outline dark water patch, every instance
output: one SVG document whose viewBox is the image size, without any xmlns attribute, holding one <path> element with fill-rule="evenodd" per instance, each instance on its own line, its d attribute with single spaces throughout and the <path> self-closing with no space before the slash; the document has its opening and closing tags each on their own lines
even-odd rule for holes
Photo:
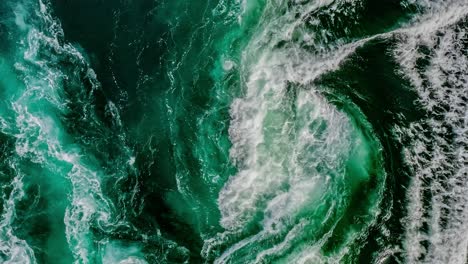
<svg viewBox="0 0 468 264">
<path fill-rule="evenodd" d="M 9 163 L 11 159 L 15 156 L 15 144 L 14 146 L 15 141 L 13 137 L 0 132 L 0 215 L 3 215 L 5 212 L 5 203 L 9 198 L 13 189 L 12 182 L 16 174 L 15 170 L 11 166 Z"/>
</svg>

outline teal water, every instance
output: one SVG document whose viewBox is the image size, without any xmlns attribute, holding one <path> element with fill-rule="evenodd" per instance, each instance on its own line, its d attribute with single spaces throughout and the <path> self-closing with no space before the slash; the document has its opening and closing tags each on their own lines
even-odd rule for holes
<svg viewBox="0 0 468 264">
<path fill-rule="evenodd" d="M 461 0 L 206 0 L 202 1 L 168 0 L 3 0 L 0 9 L 0 263 L 301 263 L 466 263 L 468 258 L 468 137 L 468 4 Z"/>
</svg>

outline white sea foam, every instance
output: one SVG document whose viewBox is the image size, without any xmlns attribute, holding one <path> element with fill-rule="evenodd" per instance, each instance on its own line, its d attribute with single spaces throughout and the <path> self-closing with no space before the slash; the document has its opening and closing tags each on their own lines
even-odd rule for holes
<svg viewBox="0 0 468 264">
<path fill-rule="evenodd" d="M 406 228 L 405 248 L 406 260 L 410 263 L 466 263 L 468 246 L 468 145 L 468 55 L 466 51 L 467 29 L 459 23 L 468 17 L 468 3 L 461 1 L 422 1 L 428 14 L 422 16 L 416 21 L 419 25 L 406 31 L 404 39 L 397 47 L 395 55 L 402 67 L 402 74 L 407 77 L 419 95 L 418 104 L 427 112 L 428 118 L 419 122 L 411 124 L 409 128 L 396 128 L 397 133 L 413 143 L 405 152 L 406 160 L 414 175 L 408 191 L 408 215 L 404 221 Z M 427 66 L 421 66 L 422 61 L 427 62 Z M 422 53 L 421 48 L 429 52 Z"/>
<path fill-rule="evenodd" d="M 221 223 L 227 231 L 219 236 L 206 241 L 205 248 L 227 241 L 229 236 L 241 234 L 246 226 L 257 220 L 261 225 L 261 231 L 230 246 L 215 262 L 227 263 L 234 254 L 248 245 L 284 232 L 283 239 L 256 255 L 256 261 L 260 263 L 270 256 L 280 255 L 294 246 L 294 240 L 307 222 L 293 223 L 303 210 L 308 210 L 321 201 L 327 192 L 340 191 L 335 185 L 344 174 L 336 168 L 342 168 L 351 147 L 353 128 L 348 118 L 325 100 L 312 84 L 317 77 L 338 67 L 357 48 L 372 39 L 398 36 L 397 59 L 420 97 L 419 102 L 431 117 L 407 128 L 397 128 L 414 143 L 405 152 L 406 158 L 415 175 L 408 193 L 408 211 L 405 247 L 407 262 L 444 263 L 466 263 L 468 241 L 467 154 L 467 55 L 459 43 L 467 39 L 466 30 L 455 25 L 468 14 L 467 4 L 461 1 L 420 1 L 426 13 L 404 28 L 347 44 L 330 41 L 315 43 L 317 37 L 301 28 L 303 17 L 321 6 L 331 6 L 350 1 L 317 1 L 301 6 L 265 27 L 251 43 L 240 67 L 246 79 L 244 96 L 234 101 L 231 107 L 232 120 L 230 134 L 233 145 L 230 156 L 238 163 L 239 171 L 224 187 L 218 200 L 222 216 Z M 73 186 L 71 204 L 66 213 L 67 237 L 77 259 L 86 263 L 93 253 L 90 226 L 93 221 L 104 227 L 112 224 L 113 205 L 102 194 L 100 179 L 104 174 L 85 158 L 82 150 L 67 143 L 67 137 L 61 133 L 61 125 L 54 117 L 41 114 L 25 106 L 31 98 L 48 101 L 57 111 L 65 111 L 57 92 L 60 74 L 47 68 L 47 62 L 37 60 L 36 55 L 44 43 L 59 53 L 70 53 L 79 61 L 86 62 L 79 52 L 71 46 L 59 44 L 60 27 L 48 13 L 47 6 L 40 1 L 40 16 L 50 24 L 50 32 L 45 34 L 25 24 L 24 10 L 18 9 L 17 24 L 23 30 L 29 30 L 24 60 L 44 70 L 41 75 L 27 79 L 27 89 L 12 107 L 17 114 L 14 126 L 18 128 L 16 149 L 18 154 L 38 163 L 61 161 L 71 167 L 67 175 Z M 10 195 L 10 201 L 0 223 L 2 233 L 8 236 L 10 244 L 0 243 L 0 250 L 14 260 L 17 255 L 34 262 L 34 256 L 28 245 L 14 236 L 10 224 L 14 216 L 14 202 L 21 197 L 21 176 L 17 176 L 14 183 L 20 188 Z M 346 249 L 330 259 L 320 255 L 320 249 L 327 237 L 325 236 L 314 245 L 299 247 L 287 258 L 292 263 L 304 263 L 339 262 Z M 283 39 L 290 44 L 296 30 L 303 30 L 302 41 L 317 48 L 313 56 L 294 43 L 282 50 L 273 46 Z M 424 207 L 423 194 L 427 189 L 433 194 L 429 209 Z M 430 65 L 422 70 L 416 69 L 417 60 L 426 57 Z M 107 106 L 108 112 L 119 121 L 118 109 L 110 102 Z M 138 256 L 125 256 L 119 263 L 138 263 Z M 425 55 L 417 50 L 423 46 L 428 47 L 431 54 Z M 26 66 L 17 64 L 18 71 L 25 71 Z M 422 231 L 423 225 L 429 225 L 429 232 Z M 425 241 L 430 243 L 426 250 L 421 243 Z M 324 171 L 336 171 L 334 177 Z M 129 154 L 130 165 L 135 161 Z"/>
<path fill-rule="evenodd" d="M 68 78 L 50 58 L 56 56 L 67 56 L 76 66 L 85 69 L 95 90 L 98 86 L 95 73 L 89 67 L 85 59 L 77 49 L 69 44 L 62 44 L 61 40 L 63 33 L 60 25 L 50 14 L 48 5 L 39 0 L 37 9 L 35 3 L 18 2 L 15 14 L 17 25 L 25 37 L 18 49 L 16 69 L 23 77 L 24 86 L 14 87 L 21 90 L 16 97 L 12 97 L 11 110 L 14 114 L 14 119 L 8 121 L 8 134 L 16 138 L 15 147 L 18 158 L 11 162 L 15 166 L 21 167 L 21 159 L 25 159 L 52 171 L 48 174 L 50 185 L 64 178 L 71 182 L 70 204 L 66 210 L 64 221 L 67 241 L 77 263 L 94 263 L 97 251 L 91 226 L 105 230 L 121 224 L 114 219 L 114 205 L 103 193 L 101 184 L 105 175 L 102 169 L 90 159 L 83 149 L 73 143 L 58 117 L 66 113 L 67 109 L 61 93 L 63 81 Z M 5 209 L 0 226 L 1 241 L 0 246 L 3 255 L 7 256 L 6 263 L 35 263 L 34 253 L 26 242 L 15 237 L 12 224 L 15 218 L 15 203 L 24 196 L 22 181 L 34 175 L 22 175 L 18 169 L 18 174 L 12 183 L 14 188 L 9 197 L 4 197 L 6 202 Z M 110 101 L 106 110 L 114 122 L 115 127 L 120 129 L 121 123 L 118 108 Z M 145 263 L 142 258 L 128 254 L 120 263 Z M 128 154 L 127 160 L 135 159 L 127 147 L 122 155 Z M 120 179 L 122 168 L 116 168 L 115 177 Z M 134 162 L 129 162 L 121 166 L 132 166 Z"/>
<path fill-rule="evenodd" d="M 147 264 L 147 261 L 143 257 L 141 253 L 141 249 L 138 245 L 130 243 L 120 243 L 116 242 L 104 241 L 101 246 L 102 250 L 101 254 L 102 256 L 102 263 L 105 264 Z"/>
<path fill-rule="evenodd" d="M 230 236 L 241 236 L 254 223 L 260 224 L 261 230 L 231 245 L 214 263 L 229 263 L 241 251 L 255 243 L 259 245 L 280 236 L 282 240 L 259 251 L 252 252 L 255 263 L 266 263 L 268 259 L 281 256 L 295 247 L 301 248 L 290 256 L 291 261 L 298 263 L 321 259 L 325 262 L 326 258 L 320 254 L 320 242 L 314 251 L 309 247 L 299 247 L 301 239 L 311 226 L 324 224 L 334 212 L 341 210 L 346 202 L 342 195 L 346 163 L 354 146 L 361 143 L 356 131 L 348 117 L 325 99 L 312 82 L 325 73 L 337 69 L 346 58 L 371 38 L 337 46 L 334 42 L 326 43 L 315 43 L 312 36 L 305 40 L 316 48 L 314 55 L 292 42 L 293 32 L 302 24 L 302 18 L 315 9 L 325 6 L 333 7 L 346 1 L 316 1 L 287 11 L 286 15 L 259 27 L 259 31 L 248 46 L 240 64 L 242 74 L 246 77 L 243 96 L 234 100 L 231 106 L 231 123 L 229 131 L 232 146 L 230 154 L 238 169 L 238 173 L 231 177 L 219 194 L 218 202 L 222 217 L 221 224 L 227 231 L 214 238 L 205 241 L 204 253 L 228 241 Z M 324 212 L 315 210 L 326 203 L 327 195 L 337 196 Z M 278 13 L 276 1 L 266 8 L 264 16 L 268 16 L 268 12 Z M 317 215 L 319 224 L 302 217 L 304 213 L 310 216 Z M 287 40 L 288 46 L 277 49 L 276 43 Z M 346 253 L 345 249 L 335 256 L 337 261 Z"/>
<path fill-rule="evenodd" d="M 4 202 L 3 207 L 3 212 L 0 219 L 0 262 L 7 264 L 15 264 L 19 263 L 30 264 L 37 263 L 33 250 L 27 243 L 27 242 L 15 236 L 13 226 L 12 225 L 16 215 L 16 202 L 20 200 L 24 197 L 23 184 L 23 174 L 16 170 L 15 169 L 16 175 L 11 183 L 12 189 L 8 196 L 5 192 L 1 195 Z M 11 164 L 11 165 L 14 170 L 15 165 Z"/>
<path fill-rule="evenodd" d="M 284 108 L 289 83 L 307 86 L 323 73 L 338 68 L 341 62 L 358 48 L 372 39 L 396 37 L 400 42 L 395 53 L 402 66 L 403 74 L 408 77 L 420 96 L 420 102 L 432 117 L 405 130 L 400 128 L 401 133 L 413 140 L 413 146 L 407 149 L 405 156 L 415 175 L 408 193 L 408 211 L 405 247 L 407 259 L 410 263 L 419 262 L 422 256 L 425 263 L 465 263 L 467 257 L 468 239 L 468 205 L 467 156 L 467 113 L 468 61 L 460 43 L 467 40 L 466 29 L 454 26 L 468 15 L 467 3 L 460 1 L 423 1 L 419 3 L 424 13 L 402 28 L 370 37 L 346 45 L 315 47 L 319 52 L 312 56 L 290 41 L 294 32 L 302 22 L 287 17 L 279 18 L 261 31 L 248 48 L 254 52 L 247 55 L 241 65 L 246 76 L 245 96 L 234 101 L 231 110 L 232 120 L 230 134 L 233 145 L 231 156 L 238 163 L 239 173 L 229 181 L 220 193 L 219 204 L 222 215 L 221 224 L 230 232 L 242 229 L 261 214 L 263 221 L 261 233 L 237 243 L 223 253 L 216 261 L 222 264 L 243 247 L 275 232 L 272 227 L 281 228 L 284 217 L 292 219 L 299 210 L 319 197 L 327 181 L 320 177 L 310 177 L 296 183 L 294 179 L 304 174 L 303 164 L 293 163 L 298 160 L 293 154 L 298 150 L 305 152 L 301 147 L 317 140 L 317 134 L 311 134 L 300 141 L 302 134 L 292 128 L 293 111 Z M 327 132 L 327 137 L 333 138 L 334 132 L 342 136 L 344 132 L 338 128 L 347 122 L 327 104 L 313 91 L 298 90 L 296 108 L 302 99 L 322 109 L 314 118 L 325 117 L 326 123 L 337 121 L 332 125 L 336 130 Z M 292 262 L 297 263 L 312 261 L 317 263 L 339 261 L 339 256 L 334 260 L 324 260 L 318 250 L 308 249 L 300 252 Z M 288 239 L 260 253 L 257 260 L 273 252 L 281 252 Z M 417 70 L 416 61 L 425 56 L 430 56 L 430 65 L 423 73 Z M 288 49 L 276 49 L 272 44 L 262 52 L 260 47 L 277 42 L 277 38 L 288 41 Z M 424 209 L 422 192 L 429 189 L 433 196 L 429 209 Z M 323 4 L 331 4 L 320 1 L 303 9 L 305 14 Z M 209 247 L 226 240 L 223 233 L 218 240 L 208 240 L 205 246 Z M 431 48 L 432 55 L 424 55 L 418 52 L 420 45 Z M 348 140 L 345 136 L 332 143 L 345 149 L 342 143 Z M 279 25 L 273 41 L 270 36 L 275 24 Z M 454 135 L 452 144 L 446 140 L 447 133 Z M 429 224 L 429 234 L 422 231 L 423 224 Z M 423 248 L 421 241 L 429 241 L 428 250 Z M 313 44 L 315 39 L 311 36 L 303 40 Z M 326 150 L 320 153 L 339 153 L 339 150 Z M 310 192 L 317 195 L 311 199 Z M 302 188 L 295 190 L 296 185 Z"/>
</svg>

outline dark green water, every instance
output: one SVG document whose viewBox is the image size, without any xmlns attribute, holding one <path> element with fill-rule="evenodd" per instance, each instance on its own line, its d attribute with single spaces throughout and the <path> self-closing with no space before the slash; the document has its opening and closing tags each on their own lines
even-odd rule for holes
<svg viewBox="0 0 468 264">
<path fill-rule="evenodd" d="M 199 0 L 2 0 L 0 10 L 0 263 L 88 263 L 92 264 L 183 263 L 468 263 L 468 2 L 461 0 Z"/>
</svg>

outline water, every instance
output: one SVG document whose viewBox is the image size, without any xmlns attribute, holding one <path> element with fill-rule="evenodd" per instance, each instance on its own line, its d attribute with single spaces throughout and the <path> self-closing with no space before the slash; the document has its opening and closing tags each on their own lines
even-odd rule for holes
<svg viewBox="0 0 468 264">
<path fill-rule="evenodd" d="M 468 3 L 462 0 L 310 0 L 213 0 L 199 1 L 131 0 L 111 1 L 5 0 L 0 3 L 0 205 L 0 263 L 415 263 L 467 263 L 468 250 L 468 137 Z"/>
</svg>

